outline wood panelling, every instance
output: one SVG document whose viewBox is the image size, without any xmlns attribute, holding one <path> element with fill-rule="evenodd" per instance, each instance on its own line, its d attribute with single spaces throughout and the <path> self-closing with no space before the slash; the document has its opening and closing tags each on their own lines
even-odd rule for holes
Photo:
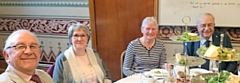
<svg viewBox="0 0 240 83">
<path fill-rule="evenodd" d="M 125 50 L 129 42 L 134 39 L 142 36 L 140 28 L 142 20 L 147 16 L 154 16 L 154 7 L 156 0 L 89 0 L 90 8 L 90 22 L 92 33 L 92 44 L 93 48 L 97 49 L 101 57 L 110 71 L 113 80 L 117 80 L 120 79 L 120 72 L 121 74 L 120 65 L 120 57 L 121 53 Z"/>
<path fill-rule="evenodd" d="M 0 62 L 1 66 L 0 64 L 0 74 L 5 71 L 6 67 L 7 69 L 7 64 L 5 60 L 1 59 Z M 1 56 L 1 55 L 0 54 L 0 56 Z"/>
</svg>

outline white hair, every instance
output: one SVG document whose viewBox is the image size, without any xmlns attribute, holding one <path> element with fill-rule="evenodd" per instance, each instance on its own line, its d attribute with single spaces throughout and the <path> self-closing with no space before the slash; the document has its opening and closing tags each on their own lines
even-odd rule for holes
<svg viewBox="0 0 240 83">
<path fill-rule="evenodd" d="M 156 19 L 154 18 L 156 17 L 146 17 L 142 22 L 141 29 L 142 31 L 144 27 L 149 24 L 154 24 L 157 28 L 158 26 L 158 24 Z"/>
<path fill-rule="evenodd" d="M 204 16 L 211 16 L 213 18 L 213 22 L 215 20 L 214 16 L 210 13 L 203 13 L 199 15 L 196 19 L 196 24 L 199 25 L 200 19 Z"/>
<path fill-rule="evenodd" d="M 9 47 L 12 42 L 13 42 L 12 39 L 15 35 L 20 35 L 20 33 L 24 33 L 25 32 L 30 34 L 35 37 L 38 43 L 39 43 L 37 38 L 36 35 L 28 30 L 25 30 L 21 29 L 23 30 L 18 30 L 13 32 L 13 33 L 9 35 L 5 42 L 4 49 L 5 50 Z"/>
</svg>

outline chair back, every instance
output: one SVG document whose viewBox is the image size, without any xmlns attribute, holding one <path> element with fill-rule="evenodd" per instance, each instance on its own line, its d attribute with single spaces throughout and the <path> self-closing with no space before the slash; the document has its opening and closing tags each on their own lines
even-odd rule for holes
<svg viewBox="0 0 240 83">
<path fill-rule="evenodd" d="M 124 59 L 126 51 L 125 49 L 121 54 L 120 60 L 121 72 L 121 78 L 124 78 L 125 77 L 122 70 Z"/>
<path fill-rule="evenodd" d="M 54 66 L 55 68 L 55 63 L 54 63 L 48 68 L 47 73 L 52 77 L 53 76 Z"/>
</svg>

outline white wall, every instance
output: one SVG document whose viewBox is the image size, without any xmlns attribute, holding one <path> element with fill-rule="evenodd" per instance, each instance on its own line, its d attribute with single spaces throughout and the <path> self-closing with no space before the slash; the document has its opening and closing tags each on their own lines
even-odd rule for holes
<svg viewBox="0 0 240 83">
<path fill-rule="evenodd" d="M 88 0 L 77 0 L 55 1 L 47 0 L 39 2 L 37 2 L 34 0 L 23 0 L 25 1 L 20 0 L 16 0 L 12 1 L 1 1 L 0 4 L 0 17 L 25 17 L 30 18 L 28 17 L 45 18 L 56 18 L 81 19 L 89 19 L 89 13 Z"/>
</svg>

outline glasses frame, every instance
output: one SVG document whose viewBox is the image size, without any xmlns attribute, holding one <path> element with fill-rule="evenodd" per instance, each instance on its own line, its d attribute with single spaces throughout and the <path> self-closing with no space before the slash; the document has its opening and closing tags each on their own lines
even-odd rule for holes
<svg viewBox="0 0 240 83">
<path fill-rule="evenodd" d="M 86 34 L 82 34 L 80 35 L 76 34 L 71 37 L 78 39 L 77 38 L 81 37 L 82 38 L 87 38 L 89 36 Z"/>
<path fill-rule="evenodd" d="M 25 51 L 27 48 L 28 47 L 33 51 L 35 51 L 40 50 L 42 46 L 41 45 L 32 45 L 28 46 L 24 45 L 13 45 L 15 46 L 10 46 L 6 48 L 8 49 L 13 48 L 18 51 Z M 36 48 L 34 47 L 36 46 Z"/>
</svg>

